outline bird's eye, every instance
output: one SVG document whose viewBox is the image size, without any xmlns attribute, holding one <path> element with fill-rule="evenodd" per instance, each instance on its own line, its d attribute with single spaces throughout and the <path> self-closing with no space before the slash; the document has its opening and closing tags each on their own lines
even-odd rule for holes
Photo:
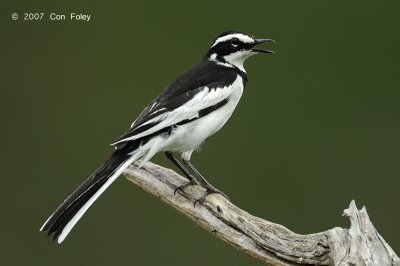
<svg viewBox="0 0 400 266">
<path fill-rule="evenodd" d="M 231 44 L 233 47 L 237 47 L 239 44 L 239 40 L 236 38 L 235 38 L 231 40 Z"/>
</svg>

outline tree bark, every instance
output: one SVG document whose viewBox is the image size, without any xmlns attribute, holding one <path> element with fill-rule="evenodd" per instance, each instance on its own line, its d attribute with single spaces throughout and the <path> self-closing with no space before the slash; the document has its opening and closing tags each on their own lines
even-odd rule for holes
<svg viewBox="0 0 400 266">
<path fill-rule="evenodd" d="M 390 265 L 400 265 L 400 259 L 375 229 L 369 218 L 365 207 L 358 211 L 354 201 L 351 202 L 349 208 L 345 210 L 343 216 L 348 217 L 351 223 L 350 229 L 346 229 L 337 227 L 323 232 L 306 235 L 296 234 L 285 227 L 254 216 L 236 206 L 217 193 L 208 196 L 204 204 L 197 204 L 194 208 L 194 201 L 200 197 L 205 191 L 201 186 L 192 186 L 185 189 L 185 194 L 179 191 L 174 195 L 175 188 L 187 182 L 187 180 L 173 171 L 149 162 L 143 165 L 140 169 L 132 165 L 124 172 L 128 179 L 143 189 L 159 198 L 182 213 L 214 235 L 243 252 L 269 265 L 377 265 L 381 266 Z"/>
</svg>

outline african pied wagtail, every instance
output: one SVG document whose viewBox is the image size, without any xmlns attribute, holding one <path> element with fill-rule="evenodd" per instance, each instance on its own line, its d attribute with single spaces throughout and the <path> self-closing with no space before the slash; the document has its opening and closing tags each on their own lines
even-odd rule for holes
<svg viewBox="0 0 400 266">
<path fill-rule="evenodd" d="M 201 180 L 207 192 L 197 202 L 203 202 L 209 193 L 219 193 L 226 197 L 222 192 L 212 186 L 199 172 L 190 161 L 191 155 L 203 142 L 207 138 L 218 131 L 226 122 L 232 114 L 240 99 L 247 82 L 247 76 L 243 64 L 246 59 L 257 53 L 272 53 L 271 51 L 254 48 L 257 44 L 274 41 L 269 39 L 257 39 L 250 35 L 241 32 L 229 31 L 221 34 L 215 39 L 203 60 L 188 69 L 174 81 L 157 97 L 148 105 L 133 123 L 128 131 L 113 143 L 115 150 L 107 161 L 102 165 L 71 194 L 46 221 L 40 230 L 45 231 L 60 243 L 64 240 L 76 223 L 93 203 L 129 165 L 140 159 L 144 162 L 149 161 L 157 152 L 164 151 L 166 155 L 188 178 L 189 182 L 176 189 L 183 191 L 186 187 L 199 183 L 186 167 L 174 157 L 173 152 L 181 153 L 181 158 L 184 164 L 192 170 Z"/>
</svg>

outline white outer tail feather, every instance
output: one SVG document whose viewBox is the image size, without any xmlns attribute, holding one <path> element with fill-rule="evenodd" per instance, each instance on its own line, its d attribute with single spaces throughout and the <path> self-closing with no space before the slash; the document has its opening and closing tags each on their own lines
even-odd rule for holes
<svg viewBox="0 0 400 266">
<path fill-rule="evenodd" d="M 135 154 L 126 161 L 120 166 L 117 169 L 114 173 L 104 184 L 91 198 L 87 201 L 75 215 L 66 225 L 57 239 L 57 243 L 62 243 L 75 225 L 88 209 L 101 194 L 121 175 L 124 170 L 138 158 L 137 154 Z M 44 226 L 42 226 L 41 231 L 43 227 Z M 46 224 L 47 220 L 45 223 Z"/>
</svg>

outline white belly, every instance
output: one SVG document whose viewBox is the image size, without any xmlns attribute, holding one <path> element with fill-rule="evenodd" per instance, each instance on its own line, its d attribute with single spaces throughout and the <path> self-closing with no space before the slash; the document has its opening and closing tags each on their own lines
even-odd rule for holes
<svg viewBox="0 0 400 266">
<path fill-rule="evenodd" d="M 166 150 L 174 152 L 183 152 L 183 159 L 189 159 L 192 152 L 204 142 L 204 140 L 219 130 L 225 124 L 232 114 L 238 103 L 243 93 L 243 83 L 242 79 L 239 75 L 230 88 L 224 88 L 224 90 L 228 89 L 230 90 L 229 99 L 227 103 L 218 109 L 205 116 L 183 125 L 177 127 L 168 138 L 164 140 L 164 144 L 162 150 L 166 151 Z"/>
<path fill-rule="evenodd" d="M 147 143 L 139 149 L 134 152 L 137 158 L 142 157 L 144 162 L 148 161 L 158 152 L 162 151 L 181 152 L 183 159 L 190 160 L 191 153 L 202 144 L 206 138 L 217 132 L 226 122 L 230 118 L 242 95 L 244 86 L 241 76 L 239 74 L 231 86 L 205 93 L 200 93 L 194 97 L 191 101 L 197 108 L 204 105 L 203 109 L 213 105 L 229 97 L 228 102 L 218 109 L 202 117 L 185 124 L 178 126 L 168 135 L 165 134 L 154 137 Z M 191 107 L 188 103 L 185 108 L 180 108 L 180 114 L 184 113 L 189 114 L 196 107 Z M 196 117 L 188 116 L 184 119 L 190 119 Z M 179 116 L 179 112 L 175 115 Z M 202 109 L 196 109 L 199 111 Z"/>
</svg>

